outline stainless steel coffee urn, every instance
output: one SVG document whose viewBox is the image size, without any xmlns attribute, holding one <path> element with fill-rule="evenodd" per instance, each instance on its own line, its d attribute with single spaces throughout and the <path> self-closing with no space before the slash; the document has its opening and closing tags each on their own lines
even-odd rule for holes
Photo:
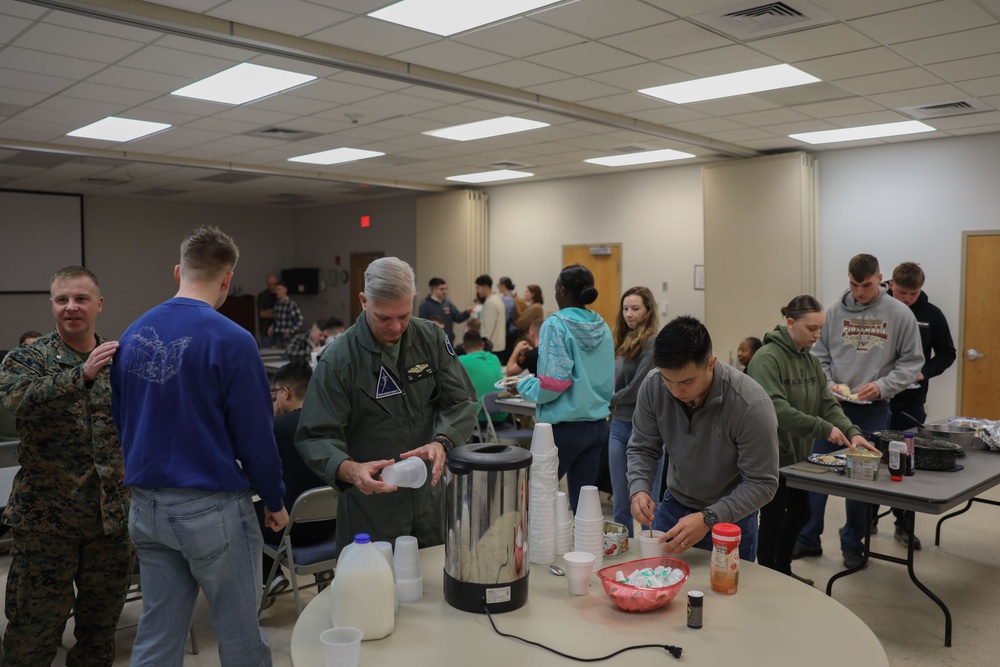
<svg viewBox="0 0 1000 667">
<path fill-rule="evenodd" d="M 511 611 L 525 605 L 528 593 L 528 502 L 531 452 L 516 446 L 484 443 L 456 447 L 447 454 L 448 469 L 444 589 L 445 600 L 455 608 L 476 613 Z"/>
</svg>

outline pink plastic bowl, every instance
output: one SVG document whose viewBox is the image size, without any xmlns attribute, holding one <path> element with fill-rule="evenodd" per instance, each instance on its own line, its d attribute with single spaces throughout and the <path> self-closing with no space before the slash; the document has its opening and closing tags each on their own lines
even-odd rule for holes
<svg viewBox="0 0 1000 667">
<path fill-rule="evenodd" d="M 654 557 L 620 563 L 602 568 L 597 573 L 603 585 L 605 592 L 614 604 L 622 610 L 633 612 L 647 612 L 666 606 L 679 592 L 690 575 L 689 566 L 681 560 L 667 557 Z M 662 566 L 683 570 L 684 576 L 680 582 L 668 587 L 656 589 L 647 589 L 620 583 L 615 579 L 616 572 L 621 571 L 627 575 L 637 570 Z"/>
</svg>

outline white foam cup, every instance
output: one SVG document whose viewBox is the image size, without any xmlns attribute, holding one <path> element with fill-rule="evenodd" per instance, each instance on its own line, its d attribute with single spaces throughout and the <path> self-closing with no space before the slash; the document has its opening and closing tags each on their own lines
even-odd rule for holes
<svg viewBox="0 0 1000 667">
<path fill-rule="evenodd" d="M 427 480 L 427 466 L 425 461 L 417 457 L 411 457 L 388 466 L 382 469 L 381 479 L 384 483 L 394 486 L 408 488 L 421 488 Z"/>
<path fill-rule="evenodd" d="M 659 541 L 664 534 L 664 531 L 654 530 L 642 530 L 636 536 L 639 543 L 641 558 L 651 558 L 664 556 L 664 544 Z"/>
<path fill-rule="evenodd" d="M 361 645 L 362 631 L 356 628 L 348 627 L 339 627 L 326 630 L 320 634 L 320 641 L 322 642 L 324 651 L 325 667 L 357 667 L 359 660 Z"/>
<path fill-rule="evenodd" d="M 574 551 L 563 555 L 565 567 L 565 574 L 568 584 L 570 595 L 587 595 L 593 568 L 596 557 L 593 553 Z"/>
<path fill-rule="evenodd" d="M 536 423 L 533 429 L 533 433 L 530 448 L 531 453 L 535 456 L 547 455 L 556 452 L 551 423 Z"/>
<path fill-rule="evenodd" d="M 601 519 L 602 515 L 601 503 L 597 487 L 590 485 L 586 485 L 581 487 L 580 493 L 577 505 L 576 517 L 586 519 Z"/>
</svg>

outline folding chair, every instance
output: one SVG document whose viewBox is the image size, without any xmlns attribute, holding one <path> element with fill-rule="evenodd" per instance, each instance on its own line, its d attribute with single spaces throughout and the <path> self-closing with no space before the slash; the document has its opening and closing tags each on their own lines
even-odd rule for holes
<svg viewBox="0 0 1000 667">
<path fill-rule="evenodd" d="M 495 403 L 501 391 L 487 393 L 482 397 L 481 408 L 489 418 L 485 421 L 486 431 L 485 437 L 487 442 L 513 443 L 523 447 L 530 447 L 531 440 L 533 435 L 533 429 L 520 429 L 515 424 L 502 422 L 496 424 L 492 419 L 492 415 L 505 412 L 503 406 Z M 477 422 L 479 413 L 477 411 Z"/>
<path fill-rule="evenodd" d="M 311 489 L 300 495 L 294 504 L 280 542 L 276 545 L 265 542 L 263 548 L 264 553 L 273 559 L 273 564 L 264 585 L 264 591 L 268 590 L 277 573 L 280 564 L 288 568 L 297 616 L 301 613 L 299 590 L 315 586 L 320 590 L 329 584 L 328 579 L 300 587 L 297 581 L 298 576 L 314 575 L 335 569 L 337 558 L 337 547 L 334 533 L 319 543 L 306 546 L 294 546 L 290 537 L 292 528 L 299 523 L 334 520 L 337 514 L 337 491 L 331 487 L 325 486 Z M 262 598 L 261 607 L 258 612 L 263 610 L 266 599 Z"/>
</svg>

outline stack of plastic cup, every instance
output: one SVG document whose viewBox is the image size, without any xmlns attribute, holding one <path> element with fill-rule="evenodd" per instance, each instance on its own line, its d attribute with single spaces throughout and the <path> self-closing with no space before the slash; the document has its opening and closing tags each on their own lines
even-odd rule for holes
<svg viewBox="0 0 1000 667">
<path fill-rule="evenodd" d="M 392 544 L 386 541 L 381 541 L 373 543 L 373 544 L 386 560 L 389 566 L 393 571 L 394 581 L 395 583 L 395 570 L 394 566 Z M 399 599 L 398 598 L 398 587 L 394 585 L 396 589 L 394 611 L 398 612 Z"/>
<path fill-rule="evenodd" d="M 603 566 L 603 526 L 604 522 L 598 490 L 596 486 L 589 485 L 581 487 L 574 527 L 574 551 L 592 553 L 596 557 L 592 568 L 595 572 Z"/>
<path fill-rule="evenodd" d="M 556 497 L 558 492 L 558 451 L 554 442 L 551 424 L 545 423 L 535 423 L 531 444 L 532 462 L 530 472 L 529 513 L 529 562 L 537 564 L 545 564 L 553 562 L 556 556 L 557 509 Z"/>
<path fill-rule="evenodd" d="M 400 536 L 396 538 L 393 560 L 396 585 L 397 600 L 401 603 L 415 602 L 421 600 L 423 593 L 423 583 L 420 571 L 419 552 L 417 538 L 412 536 Z"/>
<path fill-rule="evenodd" d="M 557 508 L 556 555 L 562 555 L 573 550 L 572 526 L 573 518 L 568 505 L 568 497 L 566 492 L 560 491 L 557 494 L 556 504 Z"/>
</svg>

